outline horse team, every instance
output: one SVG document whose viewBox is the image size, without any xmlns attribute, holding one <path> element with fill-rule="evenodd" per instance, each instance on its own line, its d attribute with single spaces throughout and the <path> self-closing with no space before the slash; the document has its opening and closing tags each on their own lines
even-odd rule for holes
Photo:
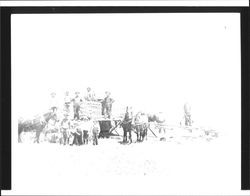
<svg viewBox="0 0 250 196">
<path fill-rule="evenodd" d="M 132 131 L 134 131 L 136 133 L 137 137 L 137 142 L 141 142 L 145 140 L 143 139 L 147 139 L 147 134 L 149 126 L 148 116 L 144 113 L 142 112 L 138 112 L 133 118 L 133 114 L 131 108 L 127 107 L 126 110 L 126 112 L 124 118 L 121 122 L 121 124 L 120 124 L 123 129 L 123 143 L 132 143 Z"/>
</svg>

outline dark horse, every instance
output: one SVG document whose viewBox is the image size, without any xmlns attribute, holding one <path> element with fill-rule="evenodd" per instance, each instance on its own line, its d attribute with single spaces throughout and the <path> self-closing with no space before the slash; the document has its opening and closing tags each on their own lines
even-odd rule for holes
<svg viewBox="0 0 250 196">
<path fill-rule="evenodd" d="M 123 143 L 127 143 L 128 141 L 129 138 L 129 142 L 132 143 L 132 134 L 131 136 L 132 128 L 132 113 L 130 112 L 129 111 L 127 106 L 125 116 L 122 122 L 121 121 L 121 125 L 123 129 Z M 128 135 L 129 133 L 129 137 Z"/>
</svg>

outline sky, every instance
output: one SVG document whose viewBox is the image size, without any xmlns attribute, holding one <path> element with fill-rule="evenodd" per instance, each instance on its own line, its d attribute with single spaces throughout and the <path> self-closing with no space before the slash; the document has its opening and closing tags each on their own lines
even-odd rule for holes
<svg viewBox="0 0 250 196">
<path fill-rule="evenodd" d="M 215 14 L 203 13 L 198 16 L 192 13 L 186 14 L 159 14 L 59 14 L 53 15 L 49 14 L 17 15 L 12 15 L 12 46 L 12 92 L 14 106 L 19 116 L 31 116 L 40 112 L 47 111 L 50 93 L 56 91 L 59 100 L 63 100 L 63 95 L 66 90 L 70 90 L 73 96 L 74 91 L 79 91 L 83 94 L 88 86 L 92 88 L 101 99 L 107 89 L 115 100 L 113 107 L 114 113 L 128 105 L 133 107 L 136 111 L 141 110 L 148 112 L 164 112 L 169 123 L 177 124 L 183 118 L 183 105 L 187 102 L 191 105 L 192 109 L 193 120 L 200 125 L 209 126 L 223 126 L 227 120 L 234 120 L 236 116 L 229 116 L 229 112 L 240 114 L 240 45 L 239 14 Z"/>
</svg>

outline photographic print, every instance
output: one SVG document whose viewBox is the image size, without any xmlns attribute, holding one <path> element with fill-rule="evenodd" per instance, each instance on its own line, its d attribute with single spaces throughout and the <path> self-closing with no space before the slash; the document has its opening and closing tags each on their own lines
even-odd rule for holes
<svg viewBox="0 0 250 196">
<path fill-rule="evenodd" d="M 12 182 L 15 189 L 5 194 L 62 194 L 66 195 L 143 194 L 147 195 L 168 194 L 238 194 L 240 189 L 241 86 L 240 35 L 240 13 L 92 13 L 90 14 L 12 14 L 11 19 L 11 67 L 12 89 Z"/>
</svg>

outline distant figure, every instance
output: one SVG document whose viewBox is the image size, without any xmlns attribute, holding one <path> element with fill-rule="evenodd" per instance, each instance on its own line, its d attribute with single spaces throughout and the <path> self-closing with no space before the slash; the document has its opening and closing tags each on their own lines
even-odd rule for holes
<svg viewBox="0 0 250 196">
<path fill-rule="evenodd" d="M 86 101 L 96 101 L 95 94 L 89 86 L 87 89 L 87 92 L 84 98 L 85 98 Z"/>
<path fill-rule="evenodd" d="M 96 121 L 93 121 L 92 135 L 93 141 L 93 145 L 98 145 L 98 138 L 100 131 L 100 127 L 99 122 L 95 120 Z"/>
<path fill-rule="evenodd" d="M 192 126 L 191 113 L 191 106 L 187 103 L 185 103 L 184 106 L 184 112 L 185 126 Z"/>
<path fill-rule="evenodd" d="M 80 113 L 79 115 L 80 111 L 80 108 L 82 100 L 79 95 L 80 93 L 79 92 L 75 92 L 75 98 L 73 99 L 74 107 L 74 119 L 79 120 L 80 118 Z"/>
<path fill-rule="evenodd" d="M 50 106 L 50 111 L 51 109 L 52 113 L 56 113 L 58 109 L 58 102 L 56 97 L 56 93 L 54 92 L 51 93 Z"/>
<path fill-rule="evenodd" d="M 112 105 L 114 102 L 114 100 L 110 97 L 111 93 L 106 91 L 105 93 L 105 97 L 103 101 L 102 102 L 102 115 L 103 115 L 108 118 L 112 117 L 111 116 L 112 109 Z"/>
</svg>

